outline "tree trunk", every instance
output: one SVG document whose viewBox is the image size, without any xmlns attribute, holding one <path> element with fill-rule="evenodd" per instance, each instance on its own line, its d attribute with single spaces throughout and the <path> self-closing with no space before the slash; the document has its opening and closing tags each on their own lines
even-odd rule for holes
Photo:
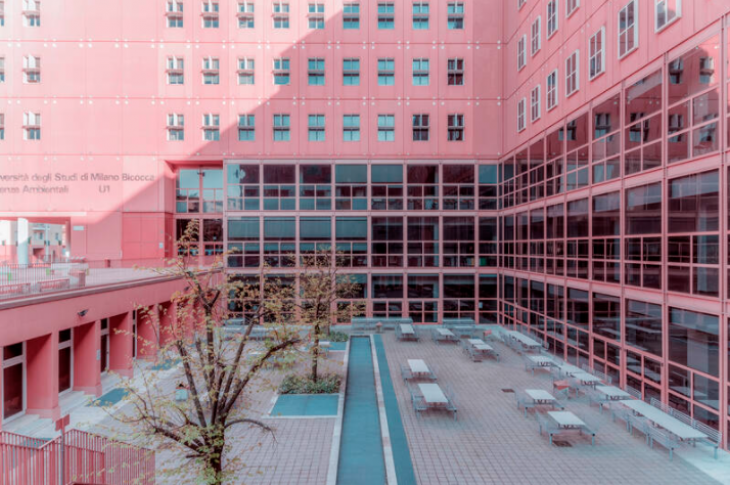
<svg viewBox="0 0 730 485">
<path fill-rule="evenodd" d="M 209 481 L 209 485 L 223 485 L 222 457 L 223 447 L 215 447 L 208 456 L 206 465 L 208 469 Z"/>
<path fill-rule="evenodd" d="M 314 383 L 318 383 L 318 366 L 319 346 L 320 342 L 319 337 L 320 330 L 319 325 L 314 325 L 314 343 L 312 361 L 312 379 Z"/>
</svg>

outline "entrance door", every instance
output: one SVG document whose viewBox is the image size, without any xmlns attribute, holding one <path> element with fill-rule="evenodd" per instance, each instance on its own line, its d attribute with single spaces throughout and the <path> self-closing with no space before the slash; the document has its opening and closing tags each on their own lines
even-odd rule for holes
<svg viewBox="0 0 730 485">
<path fill-rule="evenodd" d="M 71 390 L 73 383 L 73 360 L 72 337 L 72 329 L 67 329 L 59 332 L 59 349 L 58 353 L 59 365 L 59 394 Z"/>
<path fill-rule="evenodd" d="M 3 419 L 20 415 L 25 411 L 26 377 L 25 347 L 25 343 L 21 342 L 3 348 L 3 385 L 2 389 Z"/>
<path fill-rule="evenodd" d="M 110 351 L 109 340 L 109 319 L 101 319 L 101 331 L 100 354 L 100 370 L 102 374 L 108 371 L 109 367 L 109 355 Z"/>
</svg>

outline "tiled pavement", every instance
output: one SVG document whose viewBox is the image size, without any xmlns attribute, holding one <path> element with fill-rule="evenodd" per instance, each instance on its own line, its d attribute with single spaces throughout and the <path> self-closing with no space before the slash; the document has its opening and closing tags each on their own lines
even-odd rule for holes
<svg viewBox="0 0 730 485">
<path fill-rule="evenodd" d="M 503 393 L 502 388 L 521 390 L 533 388 L 551 390 L 551 380 L 547 374 L 533 376 L 524 369 L 522 358 L 497 342 L 502 359 L 500 363 L 490 360 L 480 363 L 472 363 L 458 346 L 451 344 L 435 344 L 429 338 L 417 342 L 397 342 L 392 333 L 383 336 L 389 366 L 410 448 L 416 475 L 420 484 L 569 485 L 628 484 L 635 485 L 672 484 L 693 485 L 718 483 L 677 457 L 670 463 L 667 451 L 658 446 L 652 451 L 637 432 L 633 438 L 620 421 L 612 424 L 609 411 L 600 415 L 597 407 L 589 407 L 586 402 L 567 401 L 567 410 L 574 412 L 597 432 L 596 447 L 591 447 L 590 438 L 568 437 L 574 447 L 566 448 L 551 447 L 546 436 L 540 437 L 536 420 L 529 413 L 527 419 L 516 407 L 515 394 Z M 450 414 L 429 411 L 417 418 L 411 407 L 409 394 L 400 375 L 400 365 L 409 358 L 422 358 L 435 367 L 439 385 L 450 385 L 455 393 L 458 407 L 458 421 L 454 422 Z"/>
</svg>

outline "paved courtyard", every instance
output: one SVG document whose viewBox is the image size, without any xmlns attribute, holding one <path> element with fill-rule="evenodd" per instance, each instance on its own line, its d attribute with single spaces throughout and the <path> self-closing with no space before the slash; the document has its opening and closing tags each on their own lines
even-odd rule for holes
<svg viewBox="0 0 730 485">
<path fill-rule="evenodd" d="M 573 446 L 569 448 L 550 446 L 546 435 L 540 437 L 536 419 L 529 413 L 527 419 L 516 407 L 515 395 L 501 390 L 551 389 L 551 379 L 547 373 L 535 376 L 524 370 L 523 358 L 499 343 L 494 344 L 501 353 L 501 362 L 487 360 L 481 363 L 472 363 L 458 346 L 453 344 L 435 344 L 428 337 L 416 342 L 398 342 L 392 333 L 383 336 L 390 371 L 409 444 L 416 476 L 419 484 L 501 484 L 539 485 L 592 484 L 717 484 L 714 480 L 680 458 L 669 461 L 668 452 L 659 446 L 655 449 L 648 448 L 639 432 L 632 438 L 621 422 L 612 423 L 609 411 L 600 415 L 597 407 L 590 407 L 585 401 L 568 400 L 566 409 L 577 414 L 597 433 L 596 446 L 592 447 L 589 438 L 568 437 Z M 453 387 L 458 407 L 458 421 L 454 422 L 450 414 L 429 411 L 417 418 L 411 407 L 409 392 L 400 375 L 400 367 L 410 358 L 419 358 L 435 368 L 439 385 Z M 701 447 L 708 456 L 712 455 L 710 448 Z"/>
</svg>

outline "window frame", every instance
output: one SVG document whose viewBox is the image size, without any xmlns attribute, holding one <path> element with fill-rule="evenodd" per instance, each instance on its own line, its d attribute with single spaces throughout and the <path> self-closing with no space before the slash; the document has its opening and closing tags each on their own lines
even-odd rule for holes
<svg viewBox="0 0 730 485">
<path fill-rule="evenodd" d="M 546 39 L 550 39 L 559 29 L 559 17 L 558 13 L 559 9 L 559 0 L 550 0 L 546 5 Z M 551 31 L 551 24 L 554 24 L 554 26 Z M 550 16 L 552 11 L 552 17 Z"/>
<path fill-rule="evenodd" d="M 531 122 L 533 123 L 541 118 L 542 113 L 541 110 L 541 85 L 539 84 L 533 88 L 530 93 L 530 114 Z"/>
<path fill-rule="evenodd" d="M 588 40 L 588 61 L 589 81 L 592 81 L 606 72 L 606 30 L 605 26 L 603 26 L 595 32 Z M 593 52 L 594 46 L 594 39 L 600 35 L 600 50 Z M 594 59 L 600 59 L 600 64 L 601 70 L 593 73 Z"/>
<path fill-rule="evenodd" d="M 517 66 L 518 72 L 526 67 L 527 59 L 527 35 L 523 34 L 519 39 L 517 45 Z"/>
<path fill-rule="evenodd" d="M 541 37 L 542 27 L 541 16 L 538 16 L 531 25 L 531 57 L 534 57 L 541 49 Z"/>
<path fill-rule="evenodd" d="M 667 17 L 664 24 L 660 26 L 659 23 L 659 9 L 660 5 L 665 5 L 665 16 L 668 11 L 666 8 L 671 0 L 655 0 L 654 5 L 654 21 L 655 33 L 659 33 L 663 31 L 667 28 L 672 25 L 682 17 L 682 0 L 674 0 L 675 5 L 676 9 L 675 15 L 670 19 Z"/>
<path fill-rule="evenodd" d="M 565 97 L 569 98 L 580 90 L 580 51 L 578 48 L 566 58 L 565 65 Z M 575 60 L 571 71 L 569 67 L 571 63 L 571 59 Z M 573 81 L 572 86 L 572 90 L 571 87 L 571 81 Z"/>
<path fill-rule="evenodd" d="M 640 40 L 639 31 L 640 21 L 638 0 L 629 0 L 619 11 L 617 15 L 617 51 L 618 59 L 621 60 L 637 50 L 638 50 Z M 628 32 L 628 28 L 622 31 L 621 20 L 622 13 L 628 9 L 628 8 L 633 5 L 634 15 L 633 23 L 632 23 L 634 43 L 633 47 L 622 54 L 621 51 L 621 41 L 622 35 Z"/>
<path fill-rule="evenodd" d="M 547 75 L 546 80 L 546 112 L 548 112 L 555 108 L 559 105 L 559 82 L 558 78 L 559 74 L 559 70 L 556 68 Z M 551 77 L 553 77 L 554 81 L 552 84 L 553 89 L 551 89 Z M 554 98 L 554 102 L 552 105 L 549 101 Z M 554 96 L 551 95 L 554 91 Z"/>
<path fill-rule="evenodd" d="M 517 132 L 520 133 L 526 129 L 526 98 L 524 97 L 518 101 L 517 108 Z"/>
</svg>

